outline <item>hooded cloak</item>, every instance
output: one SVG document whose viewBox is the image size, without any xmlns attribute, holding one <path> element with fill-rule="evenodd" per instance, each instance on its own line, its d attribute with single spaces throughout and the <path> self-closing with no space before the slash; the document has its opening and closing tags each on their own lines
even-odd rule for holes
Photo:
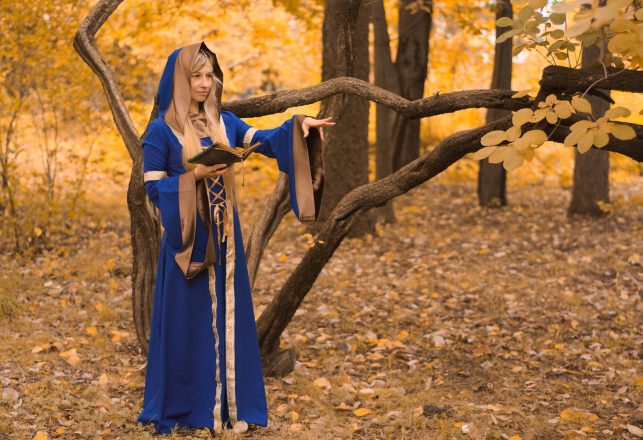
<svg viewBox="0 0 643 440">
<path fill-rule="evenodd" d="M 143 140 L 144 184 L 149 201 L 159 211 L 163 228 L 156 278 L 143 408 L 136 422 L 153 423 L 158 433 L 169 433 L 174 427 L 209 428 L 217 432 L 240 421 L 267 427 L 268 420 L 266 399 L 251 291 L 235 194 L 233 166 L 223 176 L 223 180 L 206 178 L 196 181 L 193 170 L 186 171 L 182 158 L 182 140 L 186 118 L 191 118 L 198 133 L 204 134 L 202 116 L 189 113 L 191 67 L 198 50 L 206 50 L 213 56 L 215 77 L 224 80 L 215 54 L 202 42 L 175 50 L 168 58 L 158 89 L 159 116 L 149 124 Z M 261 142 L 257 152 L 276 160 L 280 171 L 288 174 L 292 209 L 296 217 L 304 224 L 313 224 L 319 212 L 324 180 L 321 143 L 318 131 L 313 129 L 305 139 L 301 124 L 306 115 L 295 115 L 276 128 L 263 130 L 252 127 L 229 111 L 219 111 L 218 117 L 229 145 L 236 147 Z M 201 142 L 205 147 L 211 140 L 202 136 Z M 220 105 L 221 88 L 214 97 Z M 221 222 L 229 226 L 219 229 Z"/>
</svg>

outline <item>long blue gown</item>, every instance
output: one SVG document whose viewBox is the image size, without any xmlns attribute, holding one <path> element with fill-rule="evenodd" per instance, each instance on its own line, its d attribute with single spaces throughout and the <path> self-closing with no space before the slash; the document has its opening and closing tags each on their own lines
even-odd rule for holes
<svg viewBox="0 0 643 440">
<path fill-rule="evenodd" d="M 159 87 L 160 116 L 150 123 L 143 144 L 145 188 L 150 201 L 159 210 L 163 229 L 156 279 L 143 407 L 136 421 L 145 424 L 152 423 L 158 433 L 169 433 L 174 427 L 222 429 L 231 427 L 238 421 L 263 426 L 268 426 L 268 414 L 250 285 L 236 204 L 227 202 L 226 188 L 219 179 L 206 179 L 207 183 L 213 234 L 221 234 L 217 224 L 225 213 L 232 214 L 230 232 L 221 244 L 218 262 L 188 279 L 177 263 L 176 254 L 183 249 L 185 233 L 180 204 L 181 198 L 194 197 L 194 193 L 180 188 L 180 178 L 187 175 L 181 159 L 182 147 L 176 134 L 163 118 L 172 90 L 171 74 L 176 50 L 169 59 Z M 259 153 L 277 160 L 278 168 L 289 175 L 291 203 L 296 217 L 304 223 L 314 222 L 318 212 L 323 182 L 323 166 L 320 161 L 321 146 L 312 129 L 308 138 L 303 138 L 301 123 L 305 115 L 294 116 L 275 129 L 258 130 L 244 122 L 231 112 L 225 111 L 220 114 L 231 146 L 247 145 L 260 141 Z M 208 234 L 202 215 L 196 215 L 196 226 L 191 261 L 204 261 Z M 209 138 L 203 138 L 202 145 L 209 144 Z"/>
</svg>

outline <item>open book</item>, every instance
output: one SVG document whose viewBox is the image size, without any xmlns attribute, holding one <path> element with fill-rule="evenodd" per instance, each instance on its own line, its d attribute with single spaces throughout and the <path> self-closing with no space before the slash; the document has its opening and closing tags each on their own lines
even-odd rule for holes
<svg viewBox="0 0 643 440">
<path fill-rule="evenodd" d="M 242 162 L 255 150 L 261 145 L 261 142 L 257 142 L 245 149 L 236 149 L 222 143 L 216 142 L 215 143 L 205 147 L 201 152 L 188 159 L 188 162 L 193 163 L 197 163 L 209 166 L 216 164 L 225 164 L 229 165 L 236 162 Z"/>
</svg>

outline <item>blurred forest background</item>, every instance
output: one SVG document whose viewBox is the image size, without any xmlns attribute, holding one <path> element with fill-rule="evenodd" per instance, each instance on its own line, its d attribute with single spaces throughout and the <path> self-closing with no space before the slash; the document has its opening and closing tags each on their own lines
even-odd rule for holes
<svg viewBox="0 0 643 440">
<path fill-rule="evenodd" d="M 641 273 L 643 184 L 641 163 L 617 153 L 609 153 L 609 199 L 598 202 L 601 215 L 568 217 L 574 170 L 574 149 L 547 141 L 533 159 L 507 174 L 507 205 L 497 209 L 480 207 L 477 194 L 479 162 L 469 155 L 429 182 L 394 200 L 395 221 L 383 221 L 340 244 L 280 342 L 299 351 L 294 372 L 283 378 L 266 378 L 271 428 L 243 434 L 251 438 L 606 438 L 643 436 L 641 349 Z M 0 385 L 1 389 L 0 438 L 151 438 L 151 429 L 133 425 L 142 404 L 145 361 L 132 324 L 130 227 L 126 196 L 132 161 L 115 126 L 101 83 L 72 47 L 73 36 L 94 2 L 83 0 L 38 0 L 23 5 L 1 0 L 0 13 L 0 242 L 2 270 L 0 278 Z M 174 49 L 204 39 L 216 53 L 224 71 L 223 102 L 315 85 L 322 81 L 322 32 L 326 2 L 318 0 L 125 1 L 101 28 L 96 41 L 103 57 L 114 70 L 126 105 L 140 134 L 146 128 L 164 61 Z M 422 96 L 491 87 L 495 52 L 497 2 L 363 0 L 363 9 L 383 5 L 393 62 L 400 37 L 399 16 L 403 7 L 411 29 L 415 19 L 429 24 L 427 72 Z M 266 249 L 253 292 L 257 317 L 309 247 L 311 235 L 288 213 Z M 257 155 L 246 163 L 239 210 L 246 238 L 279 174 L 275 162 Z M 423 155 L 452 133 L 484 125 L 488 110 L 473 108 L 419 120 L 419 155 Z M 542 71 L 553 61 L 533 50 L 514 55 L 510 89 L 536 94 Z M 643 125 L 642 94 L 613 91 L 610 98 L 633 113 L 618 120 Z M 320 102 L 245 121 L 259 128 L 273 128 L 295 113 L 318 114 Z M 376 103 L 368 108 L 368 182 L 376 180 Z M 369 82 L 376 83 L 375 25 L 369 22 Z M 209 438 L 205 432 L 186 434 Z"/>
</svg>

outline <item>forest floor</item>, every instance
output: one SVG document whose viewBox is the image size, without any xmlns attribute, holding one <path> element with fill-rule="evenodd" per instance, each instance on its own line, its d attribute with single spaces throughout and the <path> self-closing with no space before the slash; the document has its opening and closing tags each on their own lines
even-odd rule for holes
<svg viewBox="0 0 643 440">
<path fill-rule="evenodd" d="M 375 234 L 345 240 L 329 262 L 286 331 L 282 344 L 299 352 L 294 372 L 283 379 L 265 378 L 269 410 L 269 428 L 254 428 L 242 435 L 227 431 L 222 438 L 275 439 L 295 438 L 312 439 L 482 439 L 635 438 L 643 427 L 642 370 L 643 185 L 612 185 L 610 214 L 598 220 L 568 219 L 569 190 L 541 186 L 510 189 L 510 205 L 503 209 L 479 209 L 473 185 L 437 180 L 396 199 L 397 223 L 378 227 Z M 142 406 L 146 361 L 138 346 L 131 316 L 131 257 L 128 215 L 122 197 L 118 209 L 105 208 L 103 219 L 82 232 L 83 240 L 57 246 L 32 262 L 2 256 L 0 343 L 0 438 L 152 439 L 153 429 L 133 424 Z M 266 250 L 254 294 L 255 313 L 259 314 L 307 249 L 305 230 L 289 214 Z M 239 208 L 247 235 L 260 199 L 249 197 Z M 210 438 L 206 430 L 172 434 L 178 438 Z"/>
</svg>

